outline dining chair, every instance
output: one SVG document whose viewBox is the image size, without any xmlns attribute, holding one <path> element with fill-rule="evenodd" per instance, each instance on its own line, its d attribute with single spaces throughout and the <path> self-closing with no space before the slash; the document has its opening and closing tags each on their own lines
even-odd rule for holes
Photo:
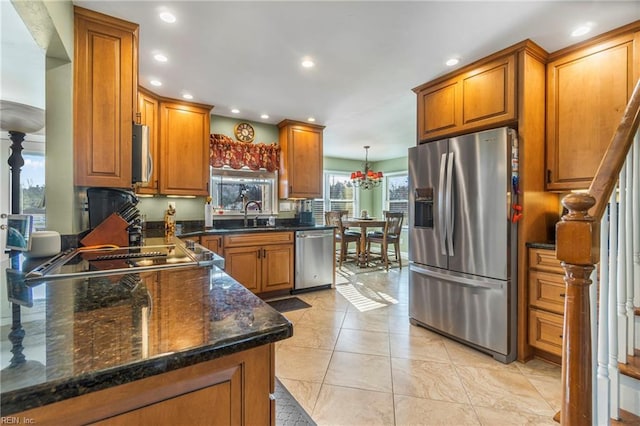
<svg viewBox="0 0 640 426">
<path fill-rule="evenodd" d="M 395 256 L 400 268 L 402 268 L 402 265 L 400 251 L 400 237 L 404 215 L 402 212 L 392 212 L 384 211 L 385 221 L 385 225 L 383 231 L 372 232 L 367 234 L 367 259 L 371 251 L 371 243 L 380 244 L 381 248 L 381 258 L 385 263 L 386 270 L 389 270 L 389 261 L 388 248 L 390 244 L 394 245 Z"/>
<path fill-rule="evenodd" d="M 348 210 L 340 210 L 336 211 L 329 211 L 325 212 L 325 222 L 327 226 L 336 226 L 336 241 L 340 243 L 339 262 L 339 267 L 341 267 L 343 260 L 346 260 L 349 243 L 354 242 L 356 243 L 356 258 L 359 258 L 360 254 L 360 246 L 359 242 L 361 235 L 359 232 L 347 231 L 343 225 L 342 221 L 348 214 Z"/>
</svg>

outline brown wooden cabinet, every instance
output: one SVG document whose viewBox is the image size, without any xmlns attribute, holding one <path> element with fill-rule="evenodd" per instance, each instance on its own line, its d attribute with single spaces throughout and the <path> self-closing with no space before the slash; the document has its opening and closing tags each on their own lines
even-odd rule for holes
<svg viewBox="0 0 640 426">
<path fill-rule="evenodd" d="M 170 195 L 197 195 L 204 196 L 208 195 L 209 169 L 209 153 L 210 113 L 212 106 L 161 99 L 160 104 L 160 166 L 159 185 L 161 194 Z"/>
<path fill-rule="evenodd" d="M 279 198 L 321 198 L 323 187 L 322 177 L 323 169 L 323 126 L 289 120 L 284 120 L 279 123 L 279 144 L 281 148 L 281 155 L 279 177 Z"/>
<path fill-rule="evenodd" d="M 132 144 L 132 128 L 136 99 L 138 68 L 138 25 L 75 6 L 74 27 L 74 184 L 80 186 L 131 188 L 132 173 L 131 164 Z"/>
<path fill-rule="evenodd" d="M 293 288 L 294 276 L 294 249 L 292 232 L 269 232 L 271 233 L 244 234 L 226 235 L 224 239 L 225 272 L 242 284 L 254 293 L 261 293 L 278 290 L 285 290 Z"/>
<path fill-rule="evenodd" d="M 160 152 L 159 145 L 159 101 L 157 96 L 143 87 L 138 87 L 138 112 L 140 115 L 140 123 L 149 127 L 149 149 L 152 160 L 152 172 L 148 183 L 136 186 L 136 193 L 141 194 L 157 194 L 159 190 L 159 156 Z"/>
<path fill-rule="evenodd" d="M 528 289 L 529 317 L 528 336 L 530 345 L 536 349 L 555 356 L 556 362 L 562 355 L 562 343 L 565 289 L 564 276 L 564 271 L 555 256 L 555 250 L 536 248 L 529 248 Z"/>
<path fill-rule="evenodd" d="M 552 54 L 547 67 L 547 168 L 546 185 L 548 190 L 559 191 L 588 188 L 613 135 L 640 74 L 640 23 L 637 22 Z"/>
<path fill-rule="evenodd" d="M 200 244 L 219 255 L 223 256 L 223 237 L 220 235 L 208 235 L 200 237 Z"/>
<path fill-rule="evenodd" d="M 484 128 L 493 127 L 511 122 L 517 118 L 516 85 L 517 52 L 512 51 L 505 55 L 497 57 L 493 56 L 477 63 L 456 74 L 424 84 L 414 89 L 418 97 L 418 141 L 427 141 L 447 135 L 466 133 Z"/>
<path fill-rule="evenodd" d="M 275 355 L 274 344 L 268 344 L 230 355 L 131 382 L 19 413 L 20 418 L 28 418 L 39 424 L 90 424 L 113 425 L 149 424 L 262 425 L 275 425 L 275 401 L 270 398 L 275 386 Z"/>
</svg>

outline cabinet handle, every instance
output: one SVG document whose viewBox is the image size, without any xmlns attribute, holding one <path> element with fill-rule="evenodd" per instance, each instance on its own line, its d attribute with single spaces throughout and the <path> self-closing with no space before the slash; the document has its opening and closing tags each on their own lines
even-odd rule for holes
<svg viewBox="0 0 640 426">
<path fill-rule="evenodd" d="M 564 298 L 566 296 L 563 292 L 562 294 L 561 292 L 560 297 Z"/>
<path fill-rule="evenodd" d="M 266 249 L 263 249 L 263 258 L 266 258 L 267 256 L 267 254 Z"/>
<path fill-rule="evenodd" d="M 563 335 L 559 335 L 559 336 L 562 340 L 563 336 Z"/>
<path fill-rule="evenodd" d="M 547 183 L 551 183 L 551 173 L 552 173 L 550 169 L 548 169 L 547 172 Z"/>
<path fill-rule="evenodd" d="M 261 249 L 258 249 L 257 256 L 258 259 L 261 259 L 261 255 L 262 251 Z"/>
</svg>

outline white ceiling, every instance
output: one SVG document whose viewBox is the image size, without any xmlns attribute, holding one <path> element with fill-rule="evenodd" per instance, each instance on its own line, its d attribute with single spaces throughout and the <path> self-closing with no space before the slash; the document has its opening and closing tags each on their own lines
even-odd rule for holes
<svg viewBox="0 0 640 426">
<path fill-rule="evenodd" d="M 325 125 L 324 155 L 361 160 L 364 156 L 363 145 L 370 145 L 369 158 L 374 161 L 405 156 L 407 148 L 415 144 L 416 120 L 415 94 L 410 89 L 452 70 L 443 64 L 452 54 L 463 59 L 459 67 L 528 38 L 552 52 L 592 36 L 640 19 L 640 1 L 468 1 L 353 1 L 107 1 L 75 0 L 74 4 L 140 24 L 139 64 L 140 84 L 163 96 L 179 98 L 186 90 L 194 95 L 193 101 L 215 105 L 214 114 L 261 122 L 260 114 L 267 113 L 271 117 L 266 122 L 274 124 L 285 118 L 300 120 L 313 116 L 318 124 Z M 575 26 L 588 21 L 595 25 L 592 33 L 577 39 L 568 35 Z M 161 10 L 169 10 L 177 16 L 177 23 L 167 25 L 157 17 Z M 307 55 L 315 59 L 315 69 L 303 69 L 299 62 Z M 170 59 L 167 63 L 157 63 L 152 56 L 160 51 Z M 163 87 L 151 87 L 148 81 L 153 78 L 161 79 Z M 234 107 L 240 109 L 241 114 L 233 115 L 229 110 Z"/>
</svg>

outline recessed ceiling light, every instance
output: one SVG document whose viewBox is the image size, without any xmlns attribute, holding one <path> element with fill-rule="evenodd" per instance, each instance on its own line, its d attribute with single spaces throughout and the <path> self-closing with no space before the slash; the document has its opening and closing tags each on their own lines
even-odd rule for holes
<svg viewBox="0 0 640 426">
<path fill-rule="evenodd" d="M 173 23 L 176 22 L 176 18 L 172 13 L 165 11 L 166 12 L 161 12 L 159 15 L 161 19 L 165 22 L 169 23 Z"/>
<path fill-rule="evenodd" d="M 193 99 L 193 95 L 192 95 L 188 93 L 184 93 L 183 96 L 184 99 Z"/>
<path fill-rule="evenodd" d="M 156 86 L 161 86 L 162 84 L 162 82 L 158 80 L 151 80 L 150 83 L 151 85 Z"/>
<path fill-rule="evenodd" d="M 315 118 L 314 117 L 310 117 L 306 120 L 310 122 L 315 122 Z"/>
<path fill-rule="evenodd" d="M 453 66 L 457 65 L 460 61 L 458 58 L 450 58 L 444 63 L 448 66 Z"/>
<path fill-rule="evenodd" d="M 269 115 L 267 114 L 262 114 L 261 117 L 263 119 L 268 119 L 269 117 Z"/>
<path fill-rule="evenodd" d="M 581 25 L 577 27 L 571 32 L 571 36 L 576 37 L 578 37 L 586 34 L 590 32 L 593 26 L 593 23 L 587 23 Z"/>
<path fill-rule="evenodd" d="M 301 64 L 303 67 L 308 68 L 314 67 L 315 63 L 314 62 L 311 58 L 307 57 L 306 57 L 302 60 Z"/>
<path fill-rule="evenodd" d="M 168 58 L 164 55 L 159 53 L 154 55 L 154 59 L 159 62 L 167 62 L 168 60 Z"/>
<path fill-rule="evenodd" d="M 236 108 L 232 108 L 234 109 L 231 109 L 231 112 L 235 114 L 241 113 L 240 112 L 240 110 Z"/>
</svg>

